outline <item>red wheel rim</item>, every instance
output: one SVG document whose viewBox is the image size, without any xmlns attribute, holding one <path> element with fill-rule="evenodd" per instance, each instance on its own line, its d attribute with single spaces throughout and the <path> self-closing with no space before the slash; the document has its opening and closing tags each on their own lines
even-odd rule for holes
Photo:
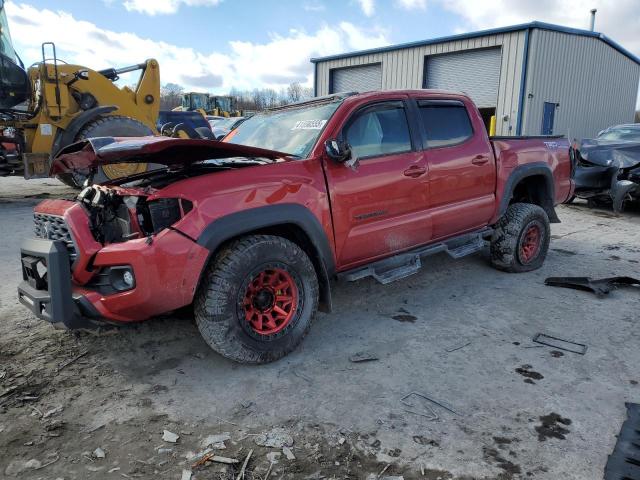
<svg viewBox="0 0 640 480">
<path fill-rule="evenodd" d="M 522 263 L 528 263 L 537 257 L 540 247 L 542 235 L 541 229 L 537 224 L 533 224 L 526 229 L 521 240 L 519 252 L 520 259 Z"/>
<path fill-rule="evenodd" d="M 298 300 L 298 293 L 294 279 L 287 271 L 279 268 L 268 268 L 254 276 L 247 286 L 242 303 L 245 314 L 245 318 L 255 332 L 261 335 L 271 335 L 279 332 L 289 324 L 295 313 Z"/>
</svg>

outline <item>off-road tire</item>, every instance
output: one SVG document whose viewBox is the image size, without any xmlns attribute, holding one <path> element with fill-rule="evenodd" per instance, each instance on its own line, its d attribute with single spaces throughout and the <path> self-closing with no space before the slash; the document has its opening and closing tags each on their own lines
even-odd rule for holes
<svg viewBox="0 0 640 480">
<path fill-rule="evenodd" d="M 118 115 L 111 115 L 101 117 L 87 124 L 76 136 L 75 141 L 98 137 L 133 137 L 153 135 L 153 131 L 147 126 L 141 122 L 132 118 Z M 76 173 L 69 173 L 67 174 L 58 174 L 58 179 L 70 187 L 81 188 L 87 176 Z M 100 183 L 109 180 L 100 166 L 93 179 L 94 183 Z"/>
<path fill-rule="evenodd" d="M 275 361 L 293 351 L 307 334 L 317 312 L 319 291 L 317 276 L 313 264 L 305 252 L 294 243 L 281 237 L 266 235 L 254 235 L 241 238 L 217 253 L 205 274 L 194 303 L 195 319 L 201 335 L 211 348 L 225 357 L 240 363 L 261 364 Z M 273 268 L 285 270 L 295 283 L 297 293 L 295 313 L 282 331 L 271 335 L 259 335 L 246 318 L 242 299 L 247 287 L 256 273 Z"/>
<path fill-rule="evenodd" d="M 548 217 L 545 211 L 537 205 L 524 203 L 516 203 L 509 206 L 507 210 L 496 225 L 491 241 L 490 252 L 492 265 L 499 270 L 516 273 L 531 271 L 541 267 L 547 255 L 550 239 L 550 225 Z M 534 255 L 527 260 L 521 249 L 526 234 L 534 227 L 539 230 L 539 245 Z"/>
</svg>

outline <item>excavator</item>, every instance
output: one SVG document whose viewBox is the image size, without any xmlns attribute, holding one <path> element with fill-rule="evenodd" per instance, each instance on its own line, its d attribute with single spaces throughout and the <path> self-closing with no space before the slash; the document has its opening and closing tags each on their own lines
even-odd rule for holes
<svg viewBox="0 0 640 480">
<path fill-rule="evenodd" d="M 70 144 L 86 138 L 108 136 L 143 136 L 157 134 L 156 122 L 160 104 L 160 73 L 158 61 L 149 59 L 142 63 L 126 67 L 95 70 L 82 66 L 68 64 L 58 59 L 54 42 L 42 43 L 42 60 L 26 68 L 13 47 L 4 6 L 4 0 L 0 0 L 0 176 L 21 175 L 28 179 L 47 177 L 51 160 L 57 152 Z M 152 166 L 130 163 L 102 166 L 89 180 L 99 182 L 145 171 Z M 140 70 L 140 77 L 135 87 L 120 87 L 115 84 L 121 74 Z M 57 176 L 63 183 L 80 188 L 87 178 L 76 173 Z"/>
</svg>

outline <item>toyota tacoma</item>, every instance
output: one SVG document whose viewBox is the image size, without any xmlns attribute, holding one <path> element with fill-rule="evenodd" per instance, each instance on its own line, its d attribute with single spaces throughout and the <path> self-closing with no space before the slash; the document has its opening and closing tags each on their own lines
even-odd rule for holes
<svg viewBox="0 0 640 480">
<path fill-rule="evenodd" d="M 548 251 L 551 222 L 559 222 L 554 207 L 573 196 L 572 165 L 568 141 L 560 137 L 488 137 L 479 111 L 466 95 L 429 90 L 337 94 L 270 110 L 248 119 L 221 141 L 154 137 L 88 139 L 63 149 L 52 164 L 51 175 L 77 172 L 89 177 L 86 188 L 73 200 L 46 200 L 35 207 L 35 238 L 25 239 L 21 249 L 23 280 L 18 289 L 19 300 L 38 317 L 61 327 L 85 328 L 104 323 L 121 324 L 138 322 L 191 304 L 201 336 L 217 352 L 238 362 L 263 363 L 278 359 L 293 350 L 305 336 L 318 310 L 331 310 L 331 284 L 337 279 L 356 280 L 370 275 L 384 284 L 416 272 L 427 255 L 444 251 L 456 259 L 489 246 L 492 266 L 507 272 L 527 272 L 541 266 Z M 129 162 L 154 163 L 161 168 L 93 186 L 90 178 L 103 165 Z"/>
</svg>

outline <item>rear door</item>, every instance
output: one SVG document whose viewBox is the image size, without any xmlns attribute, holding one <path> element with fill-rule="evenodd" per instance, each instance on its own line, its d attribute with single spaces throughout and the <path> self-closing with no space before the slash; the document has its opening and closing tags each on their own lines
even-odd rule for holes
<svg viewBox="0 0 640 480">
<path fill-rule="evenodd" d="M 419 149 L 417 131 L 411 133 L 409 113 L 405 99 L 390 101 L 380 101 L 361 105 L 347 120 L 338 136 L 347 141 L 351 147 L 353 156 L 358 157 L 358 165 L 352 168 L 329 160 L 325 163 L 327 179 L 330 191 L 338 263 L 346 269 L 429 241 L 431 232 L 426 210 L 428 202 L 428 179 L 426 163 Z"/>
<path fill-rule="evenodd" d="M 429 170 L 429 209 L 433 231 L 433 240 L 448 237 L 487 225 L 494 212 L 495 206 L 496 167 L 493 153 L 481 118 L 477 110 L 470 102 L 458 99 L 439 98 L 417 100 L 423 144 L 423 154 Z"/>
</svg>

